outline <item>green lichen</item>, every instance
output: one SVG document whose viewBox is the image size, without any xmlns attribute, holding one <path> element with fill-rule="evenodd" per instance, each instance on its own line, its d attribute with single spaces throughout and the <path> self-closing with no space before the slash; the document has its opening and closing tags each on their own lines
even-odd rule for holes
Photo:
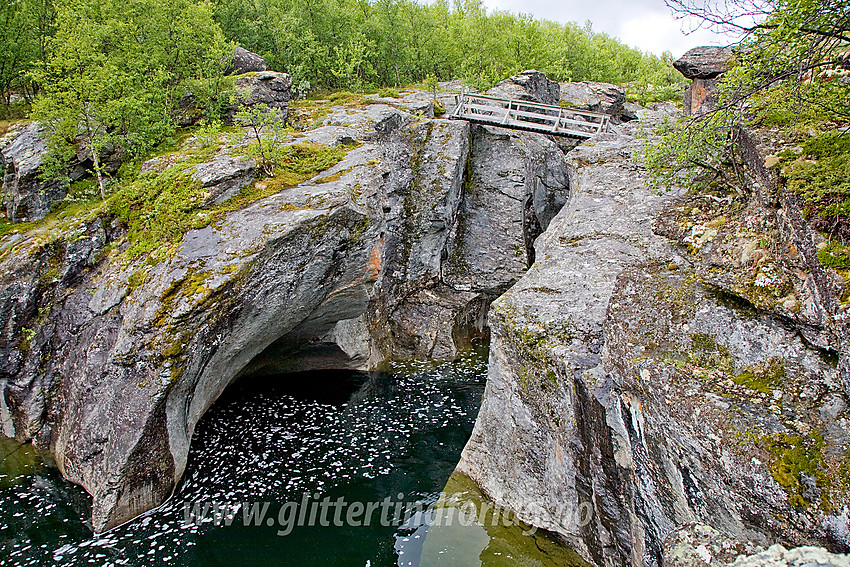
<svg viewBox="0 0 850 567">
<path fill-rule="evenodd" d="M 161 305 L 155 316 L 155 325 L 162 327 L 169 320 L 174 309 L 181 297 L 191 300 L 198 294 L 204 294 L 207 290 L 205 283 L 212 274 L 208 271 L 201 270 L 196 267 L 190 267 L 184 276 L 173 280 L 160 297 Z"/>
<path fill-rule="evenodd" d="M 731 374 L 734 368 L 734 361 L 725 345 L 719 344 L 716 340 L 715 336 L 703 333 L 694 333 L 690 335 L 692 348 L 686 355 L 688 362 L 696 366 L 709 370 L 715 370 Z"/>
<path fill-rule="evenodd" d="M 44 286 L 51 285 L 60 279 L 61 275 L 58 269 L 54 267 L 55 268 L 51 268 L 42 274 L 39 278 L 39 285 Z"/>
<path fill-rule="evenodd" d="M 812 502 L 803 495 L 809 491 L 804 476 L 813 480 L 817 487 L 825 489 L 829 484 L 825 474 L 824 459 L 822 451 L 825 445 L 824 437 L 814 430 L 808 438 L 794 435 L 780 435 L 765 438 L 766 448 L 774 458 L 769 465 L 770 472 L 775 481 L 788 493 L 789 502 L 793 507 L 804 508 L 811 506 Z"/>
<path fill-rule="evenodd" d="M 128 278 L 128 293 L 132 293 L 132 291 L 144 284 L 145 280 L 147 279 L 148 271 L 147 269 L 140 269 L 132 273 Z"/>
<path fill-rule="evenodd" d="M 498 316 L 501 323 L 503 337 L 514 361 L 522 394 L 528 396 L 535 397 L 537 401 L 546 400 L 545 396 L 539 398 L 534 392 L 548 392 L 559 385 L 559 371 L 563 364 L 553 355 L 553 348 L 559 344 L 569 344 L 574 336 L 565 323 L 547 325 L 537 324 L 519 315 L 514 308 L 503 304 L 498 311 Z"/>
<path fill-rule="evenodd" d="M 756 391 L 769 395 L 775 389 L 781 387 L 785 372 L 784 364 L 781 358 L 774 357 L 765 362 L 745 369 L 732 379 L 735 383 Z"/>
<path fill-rule="evenodd" d="M 33 329 L 24 327 L 21 330 L 21 340 L 19 344 L 19 350 L 24 354 L 28 353 L 31 348 L 31 344 L 37 332 Z"/>
</svg>

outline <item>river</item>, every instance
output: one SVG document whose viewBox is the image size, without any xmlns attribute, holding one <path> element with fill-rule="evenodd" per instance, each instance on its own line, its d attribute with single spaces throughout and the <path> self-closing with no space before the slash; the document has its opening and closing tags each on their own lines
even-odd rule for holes
<svg viewBox="0 0 850 567">
<path fill-rule="evenodd" d="M 0 563 L 16 566 L 67 565 L 145 565 L 206 566 L 263 565 L 382 567 L 443 565 L 447 566 L 510 565 L 556 565 L 579 564 L 571 554 L 540 533 L 532 535 L 508 518 L 461 511 L 462 504 L 481 506 L 485 501 L 469 480 L 452 473 L 475 421 L 485 383 L 487 350 L 478 350 L 447 363 L 395 363 L 376 373 L 324 371 L 278 376 L 244 378 L 229 388 L 203 417 L 195 431 L 187 469 L 173 497 L 161 507 L 103 535 L 93 536 L 87 524 L 90 502 L 84 491 L 63 481 L 54 468 L 43 465 L 31 447 L 0 440 Z"/>
</svg>

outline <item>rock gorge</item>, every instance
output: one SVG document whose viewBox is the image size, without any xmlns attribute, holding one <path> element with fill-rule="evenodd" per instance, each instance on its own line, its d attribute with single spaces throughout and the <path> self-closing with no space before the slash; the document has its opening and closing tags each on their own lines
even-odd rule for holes
<svg viewBox="0 0 850 567">
<path fill-rule="evenodd" d="M 41 225 L 0 239 L 0 417 L 5 435 L 32 442 L 51 455 L 65 478 L 84 487 L 93 497 L 92 524 L 98 533 L 131 519 L 167 499 L 182 475 L 195 424 L 226 387 L 242 375 L 324 368 L 373 368 L 390 357 L 449 358 L 479 339 L 491 343 L 488 383 L 478 421 L 458 467 L 498 504 L 513 510 L 521 520 L 551 532 L 595 565 L 694 564 L 698 545 L 712 549 L 707 565 L 772 543 L 825 545 L 835 551 L 850 551 L 847 491 L 848 383 L 843 279 L 812 261 L 818 237 L 806 227 L 794 198 L 773 185 L 759 152 L 770 141 L 752 137 L 747 158 L 753 189 L 750 195 L 696 195 L 651 189 L 640 160 L 641 134 L 679 114 L 669 103 L 647 110 L 628 104 L 618 88 L 592 83 L 559 85 L 534 71 L 501 83 L 493 92 L 551 103 L 560 101 L 610 113 L 623 123 L 579 146 L 554 138 L 434 117 L 432 94 L 408 90 L 398 98 L 371 96 L 354 104 L 333 106 L 291 141 L 346 148 L 344 159 L 311 179 L 250 203 L 186 233 L 178 249 L 158 263 L 125 260 L 126 226 L 105 216 L 67 223 L 61 232 Z M 265 183 L 234 141 L 191 170 L 193 178 L 209 192 L 209 203 L 224 204 L 247 185 Z M 18 180 L 38 168 L 32 148 L 39 138 L 32 126 L 2 147 L 8 191 L 21 196 Z M 588 521 L 579 521 L 577 510 L 590 509 Z M 442 106 L 450 106 L 453 96 L 438 94 Z M 266 93 L 282 105 L 289 97 Z"/>
</svg>

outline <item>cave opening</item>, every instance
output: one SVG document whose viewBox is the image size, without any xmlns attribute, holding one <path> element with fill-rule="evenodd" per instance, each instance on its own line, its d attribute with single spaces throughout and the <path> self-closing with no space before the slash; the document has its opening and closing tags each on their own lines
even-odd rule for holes
<svg viewBox="0 0 850 567">
<path fill-rule="evenodd" d="M 397 565 L 396 540 L 410 533 L 408 527 L 382 521 L 380 504 L 389 498 L 393 506 L 435 502 L 451 476 L 477 416 L 486 376 L 487 347 L 465 352 L 455 361 L 434 362 L 420 361 L 390 362 L 374 373 L 344 368 L 345 354 L 324 343 L 298 349 L 313 361 L 329 361 L 328 368 L 302 370 L 291 353 L 271 364 L 273 357 L 286 349 L 280 343 L 258 356 L 222 394 L 198 422 L 192 441 L 186 471 L 170 505 L 176 513 L 189 503 L 224 502 L 228 509 L 240 508 L 230 525 L 200 524 L 194 537 L 199 544 L 190 548 L 187 564 L 204 564 L 251 557 L 254 564 L 279 564 L 282 556 L 292 565 L 358 564 Z M 304 525 L 285 526 L 281 515 L 287 506 L 306 509 Z M 322 500 L 345 503 L 345 512 L 329 509 L 325 525 L 320 521 Z M 374 507 L 369 523 L 362 517 L 347 522 L 347 510 L 357 511 Z M 261 512 L 267 502 L 266 517 L 257 526 L 255 519 L 245 525 L 245 513 Z M 309 522 L 313 502 L 320 506 L 314 522 Z M 280 368 L 294 368 L 295 372 L 276 372 Z"/>
</svg>

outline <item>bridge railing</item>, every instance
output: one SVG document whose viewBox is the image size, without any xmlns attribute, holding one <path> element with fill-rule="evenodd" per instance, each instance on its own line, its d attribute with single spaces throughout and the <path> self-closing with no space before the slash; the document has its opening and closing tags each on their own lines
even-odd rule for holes
<svg viewBox="0 0 850 567">
<path fill-rule="evenodd" d="M 473 122 L 556 135 L 583 138 L 589 138 L 598 133 L 607 130 L 609 122 L 609 116 L 605 114 L 537 103 L 523 100 L 512 100 L 486 95 L 465 93 L 460 95 L 458 103 L 450 118 L 462 119 Z"/>
</svg>

